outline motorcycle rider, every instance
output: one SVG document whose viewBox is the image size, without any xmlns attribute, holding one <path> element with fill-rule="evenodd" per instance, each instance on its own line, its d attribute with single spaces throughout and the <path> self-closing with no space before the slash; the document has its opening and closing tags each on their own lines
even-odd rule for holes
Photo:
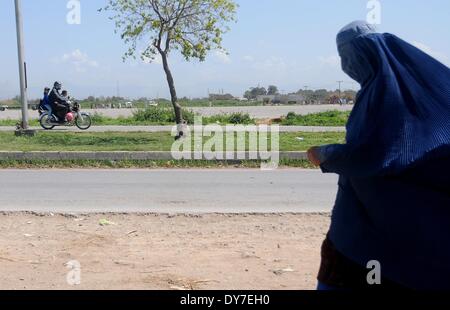
<svg viewBox="0 0 450 310">
<path fill-rule="evenodd" d="M 67 113 L 68 113 L 70 109 L 68 104 L 67 101 L 67 97 L 64 97 L 60 92 L 62 88 L 62 84 L 61 83 L 56 81 L 52 90 L 49 95 L 49 100 L 54 113 L 58 119 L 59 122 L 61 123 L 65 121 L 65 117 Z"/>
</svg>

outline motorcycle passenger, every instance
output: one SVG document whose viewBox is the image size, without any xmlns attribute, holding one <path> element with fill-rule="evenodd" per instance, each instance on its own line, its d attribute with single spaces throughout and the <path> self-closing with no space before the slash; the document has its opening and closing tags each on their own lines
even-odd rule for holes
<svg viewBox="0 0 450 310">
<path fill-rule="evenodd" d="M 61 94 L 63 98 L 63 102 L 64 104 L 68 104 L 68 103 L 70 99 L 69 95 L 68 97 L 68 92 L 67 90 L 63 90 L 61 93 Z"/>
<path fill-rule="evenodd" d="M 44 96 L 42 100 L 41 101 L 40 106 L 39 108 L 48 112 L 49 117 L 52 117 L 52 108 L 50 103 L 49 96 L 50 88 L 46 87 L 44 90 Z"/>
<path fill-rule="evenodd" d="M 58 119 L 59 122 L 62 123 L 65 121 L 65 117 L 66 115 L 69 111 L 69 107 L 67 101 L 67 97 L 64 97 L 60 92 L 62 88 L 62 84 L 59 82 L 55 82 L 52 90 L 49 95 L 49 100 L 55 115 Z"/>
<path fill-rule="evenodd" d="M 66 106 L 68 110 L 67 114 L 68 113 L 72 111 L 71 101 L 69 100 L 71 99 L 69 95 L 68 96 L 68 92 L 67 90 L 63 90 L 61 93 L 62 97 L 63 95 L 64 100 L 62 104 Z"/>
</svg>

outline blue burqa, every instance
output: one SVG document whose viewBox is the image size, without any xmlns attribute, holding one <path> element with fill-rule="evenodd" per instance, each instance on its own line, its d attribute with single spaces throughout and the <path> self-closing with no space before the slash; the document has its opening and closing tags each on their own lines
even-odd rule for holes
<svg viewBox="0 0 450 310">
<path fill-rule="evenodd" d="M 343 70 L 352 78 L 362 85 L 347 125 L 347 144 L 326 146 L 319 148 L 323 172 L 340 174 L 339 188 L 329 236 L 336 248 L 344 255 L 363 266 L 373 259 L 381 262 L 382 276 L 410 288 L 450 288 L 450 69 L 424 52 L 393 35 L 377 33 L 374 27 L 364 22 L 354 22 L 342 29 L 336 38 Z"/>
</svg>

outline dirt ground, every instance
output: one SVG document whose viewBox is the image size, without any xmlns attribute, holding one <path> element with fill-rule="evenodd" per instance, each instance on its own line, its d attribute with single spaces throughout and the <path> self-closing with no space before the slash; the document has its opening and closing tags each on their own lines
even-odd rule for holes
<svg viewBox="0 0 450 310">
<path fill-rule="evenodd" d="M 320 247 L 330 222 L 329 214 L 231 215 L 122 215 L 118 214 L 70 215 L 12 213 L 0 215 L 0 289 L 195 289 L 315 289 L 315 279 L 319 265 Z"/>
</svg>

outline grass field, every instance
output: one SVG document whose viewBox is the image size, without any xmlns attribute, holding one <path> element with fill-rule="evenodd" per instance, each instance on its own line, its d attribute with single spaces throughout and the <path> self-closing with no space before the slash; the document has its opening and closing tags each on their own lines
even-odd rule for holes
<svg viewBox="0 0 450 310">
<path fill-rule="evenodd" d="M 115 118 L 107 117 L 97 113 L 92 115 L 92 126 L 143 126 L 166 125 L 175 125 L 175 119 L 171 112 L 171 111 L 158 110 L 154 111 L 148 110 L 137 110 L 132 117 L 121 117 Z M 232 124 L 241 124 L 246 125 L 251 124 L 255 124 L 256 120 L 252 118 L 247 114 L 237 113 L 231 114 L 221 114 L 202 118 L 202 120 L 205 125 L 212 124 L 219 124 L 223 125 Z M 0 126 L 5 126 L 13 127 L 21 121 L 18 120 L 8 119 L 0 120 Z M 185 110 L 184 116 L 185 120 L 190 124 L 194 123 L 195 114 Z M 29 124 L 31 126 L 39 127 L 40 125 L 37 119 L 32 119 Z"/>
<path fill-rule="evenodd" d="M 325 112 L 305 115 L 298 115 L 294 113 L 289 113 L 286 118 L 283 119 L 281 124 L 287 126 L 345 126 L 348 121 L 351 112 L 329 111 Z"/>
<path fill-rule="evenodd" d="M 17 123 L 21 122 L 19 120 L 11 119 L 3 119 L 1 120 L 0 121 L 0 126 L 7 127 L 15 127 Z M 30 120 L 29 123 L 30 126 L 40 126 L 38 120 L 32 119 L 34 120 Z"/>
<path fill-rule="evenodd" d="M 191 169 L 228 168 L 252 168 L 257 169 L 261 167 L 261 161 L 214 161 L 192 160 L 184 160 L 178 161 L 174 160 L 166 161 L 143 161 L 123 160 L 119 161 L 89 160 L 63 160 L 59 161 L 51 160 L 0 160 L 0 169 L 8 169 L 12 168 L 17 169 L 129 169 L 133 168 L 138 169 L 182 169 L 187 168 Z M 308 160 L 281 160 L 278 166 L 283 167 L 311 169 L 316 168 Z"/>
<path fill-rule="evenodd" d="M 165 108 L 150 108 L 145 110 L 137 110 L 132 117 L 122 117 L 114 118 L 108 117 L 98 114 L 91 115 L 94 126 L 141 126 L 164 125 L 174 125 L 175 119 L 172 110 Z M 281 125 L 290 126 L 345 126 L 349 118 L 350 112 L 329 111 L 327 112 L 311 114 L 302 116 L 294 113 L 289 113 L 286 117 L 282 119 Z M 232 114 L 224 114 L 207 117 L 203 117 L 203 124 L 219 124 L 223 125 L 230 124 L 256 124 L 258 120 L 250 117 L 248 114 L 238 113 Z M 183 115 L 190 125 L 194 122 L 195 113 L 185 110 Z M 0 126 L 15 126 L 20 120 L 5 119 L 7 120 L 0 120 Z M 30 126 L 39 126 L 38 120 L 31 120 Z"/>
<path fill-rule="evenodd" d="M 72 132 L 40 132 L 34 137 L 17 137 L 11 132 L 0 132 L 0 151 L 170 151 L 174 140 L 170 133 L 146 133 L 140 132 L 124 133 L 110 132 L 106 133 Z M 313 146 L 326 144 L 341 143 L 345 142 L 345 133 L 300 133 L 280 133 L 280 151 L 304 151 Z M 204 138 L 205 143 L 209 138 Z"/>
</svg>

